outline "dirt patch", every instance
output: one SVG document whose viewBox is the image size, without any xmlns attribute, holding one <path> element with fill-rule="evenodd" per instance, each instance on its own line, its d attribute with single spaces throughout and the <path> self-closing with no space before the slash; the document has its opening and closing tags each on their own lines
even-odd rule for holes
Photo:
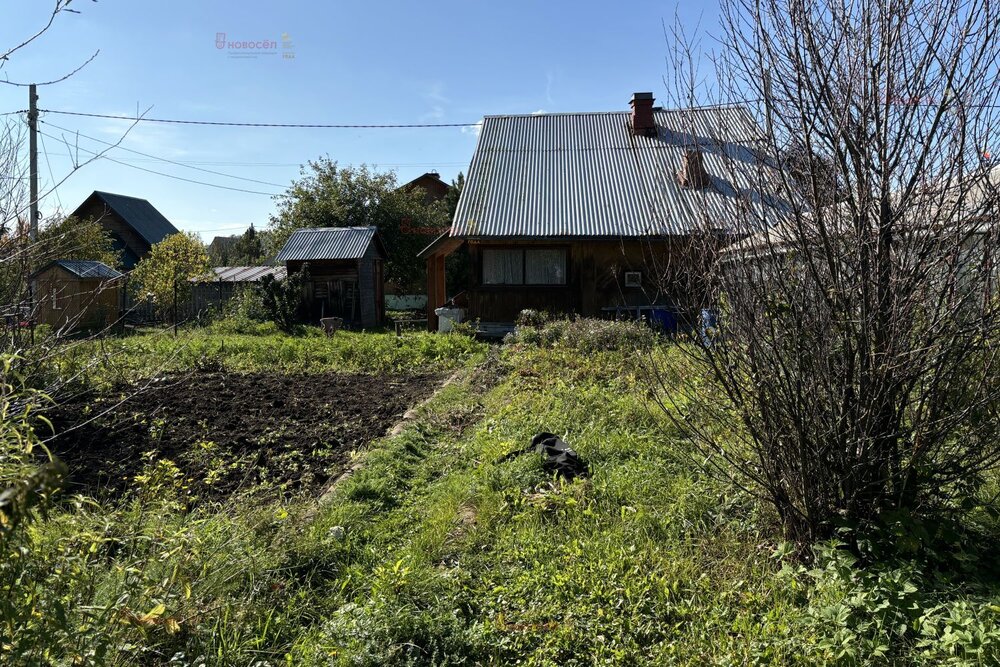
<svg viewBox="0 0 1000 667">
<path fill-rule="evenodd" d="M 176 465 L 191 495 L 201 498 L 221 498 L 239 492 L 266 488 L 268 494 L 319 490 L 327 481 L 347 467 L 352 452 L 380 437 L 412 406 L 432 394 L 444 377 L 439 374 L 376 376 L 356 374 L 280 375 L 262 374 L 231 374 L 212 372 L 164 378 L 122 402 L 122 393 L 79 397 L 61 405 L 49 415 L 59 434 L 49 445 L 69 465 L 71 490 L 96 495 L 122 495 L 152 459 L 168 459 Z"/>
</svg>

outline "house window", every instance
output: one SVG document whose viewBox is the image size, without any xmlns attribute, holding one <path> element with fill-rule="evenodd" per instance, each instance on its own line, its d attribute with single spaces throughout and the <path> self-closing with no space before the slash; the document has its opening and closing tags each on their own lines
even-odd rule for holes
<svg viewBox="0 0 1000 667">
<path fill-rule="evenodd" d="M 524 252 L 520 249 L 484 249 L 483 254 L 483 283 L 487 285 L 519 285 L 524 284 Z"/>
<path fill-rule="evenodd" d="M 59 295 L 58 290 L 54 285 L 51 290 L 51 308 L 54 310 L 61 310 L 61 306 L 59 304 Z"/>
<path fill-rule="evenodd" d="M 483 249 L 483 285 L 565 285 L 567 281 L 567 251 L 563 248 L 497 249 Z"/>
</svg>

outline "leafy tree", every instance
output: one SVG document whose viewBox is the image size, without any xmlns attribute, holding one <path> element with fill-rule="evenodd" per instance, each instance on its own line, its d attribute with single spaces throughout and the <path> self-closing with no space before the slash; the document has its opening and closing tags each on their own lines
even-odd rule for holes
<svg viewBox="0 0 1000 667">
<path fill-rule="evenodd" d="M 237 239 L 234 250 L 239 265 L 246 265 L 251 266 L 256 265 L 263 259 L 264 253 L 261 236 L 257 233 L 253 224 Z"/>
<path fill-rule="evenodd" d="M 111 267 L 119 267 L 121 252 L 115 249 L 112 235 L 97 222 L 92 220 L 81 220 L 71 216 L 60 219 L 53 219 L 47 222 L 39 232 L 38 241 L 33 247 L 33 266 L 38 269 L 55 260 L 66 259 L 99 261 Z"/>
<path fill-rule="evenodd" d="M 292 331 L 301 320 L 303 304 L 303 288 L 309 281 L 309 267 L 306 263 L 300 271 L 288 275 L 284 281 L 278 281 L 271 275 L 264 276 L 260 285 L 260 291 L 263 308 L 267 318 L 272 321 L 282 330 L 288 332 Z"/>
<path fill-rule="evenodd" d="M 249 228 L 241 235 L 235 235 L 227 237 L 217 237 L 216 241 L 222 241 L 222 243 L 213 242 L 208 249 L 210 261 L 213 266 L 257 266 L 264 260 L 264 234 L 257 232 L 252 223 Z"/>
<path fill-rule="evenodd" d="M 446 283 L 448 295 L 453 296 L 464 288 L 470 281 L 472 271 L 471 260 L 467 252 L 460 250 L 449 255 L 446 259 Z M 452 180 L 451 187 L 443 200 L 447 208 L 449 225 L 454 219 L 460 197 L 465 185 L 465 178 L 463 173 L 459 172 L 456 178 Z"/>
<path fill-rule="evenodd" d="M 140 294 L 149 295 L 155 303 L 162 307 L 173 306 L 182 301 L 189 295 L 191 287 L 189 279 L 203 276 L 209 269 L 208 255 L 198 236 L 193 233 L 180 233 L 169 236 L 153 246 L 148 256 L 141 260 L 132 273 L 132 277 L 136 284 Z"/>
<path fill-rule="evenodd" d="M 415 234 L 406 230 L 445 230 L 449 222 L 447 205 L 443 202 L 425 203 L 423 190 L 399 190 L 394 172 L 379 173 L 366 166 L 341 168 L 329 158 L 323 157 L 303 167 L 300 177 L 279 200 L 277 214 L 272 216 L 268 252 L 277 253 L 295 230 L 306 228 L 321 227 L 376 226 L 389 254 L 386 266 L 386 279 L 402 289 L 422 284 L 424 267 L 416 255 L 427 244 L 427 233 Z"/>
<path fill-rule="evenodd" d="M 461 194 L 464 188 L 465 182 L 465 178 L 463 173 L 459 172 L 454 180 L 453 179 L 449 190 L 443 200 L 446 204 L 449 221 L 453 220 Z"/>
</svg>

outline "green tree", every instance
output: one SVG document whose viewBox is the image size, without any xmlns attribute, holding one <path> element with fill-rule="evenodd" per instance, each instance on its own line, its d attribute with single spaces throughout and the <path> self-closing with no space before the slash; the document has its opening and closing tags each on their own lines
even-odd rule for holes
<svg viewBox="0 0 1000 667">
<path fill-rule="evenodd" d="M 234 253 L 239 265 L 243 265 L 254 266 L 260 263 L 263 258 L 264 254 L 263 244 L 261 236 L 256 230 L 252 223 L 249 228 L 237 240 L 235 244 Z"/>
<path fill-rule="evenodd" d="M 451 253 L 446 259 L 446 283 L 448 296 L 453 296 L 469 284 L 472 272 L 471 260 L 468 253 L 464 249 Z M 452 181 L 451 186 L 443 201 L 447 211 L 447 218 L 449 225 L 454 219 L 458 205 L 465 183 L 464 173 L 460 172 Z"/>
<path fill-rule="evenodd" d="M 270 275 L 264 276 L 260 285 L 260 292 L 263 308 L 267 318 L 272 321 L 283 331 L 291 332 L 301 320 L 303 305 L 303 289 L 309 282 L 309 265 L 305 264 L 300 271 L 288 275 L 285 280 L 279 281 Z"/>
<path fill-rule="evenodd" d="M 278 201 L 278 210 L 271 220 L 268 253 L 277 253 L 295 230 L 304 228 L 359 226 L 376 226 L 389 254 L 386 269 L 386 279 L 403 290 L 422 285 L 424 266 L 415 256 L 427 244 L 428 230 L 445 230 L 450 222 L 447 205 L 443 201 L 425 204 L 423 190 L 415 189 L 409 192 L 399 189 L 394 172 L 379 173 L 365 165 L 341 168 L 329 158 L 323 157 L 303 167 L 301 175 Z"/>
<path fill-rule="evenodd" d="M 83 220 L 71 217 L 51 219 L 40 229 L 37 243 L 32 246 L 32 263 L 36 270 L 53 261 L 66 259 L 99 261 L 112 267 L 119 267 L 121 252 L 115 249 L 112 235 L 97 222 L 92 220 Z"/>
<path fill-rule="evenodd" d="M 264 260 L 264 253 L 266 232 L 262 233 L 257 231 L 252 223 L 249 228 L 241 235 L 234 235 L 227 237 L 217 237 L 208 248 L 209 257 L 212 266 L 257 266 Z"/>
<path fill-rule="evenodd" d="M 210 263 L 204 246 L 197 235 L 193 233 L 180 233 L 169 236 L 153 246 L 149 254 L 136 267 L 132 273 L 132 278 L 140 295 L 147 295 L 161 308 L 172 307 L 188 297 L 191 287 L 189 280 L 204 275 L 209 269 Z"/>
</svg>

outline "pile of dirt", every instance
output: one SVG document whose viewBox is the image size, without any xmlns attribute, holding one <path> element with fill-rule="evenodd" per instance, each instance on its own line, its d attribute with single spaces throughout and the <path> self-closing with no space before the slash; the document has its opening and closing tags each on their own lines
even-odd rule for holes
<svg viewBox="0 0 1000 667">
<path fill-rule="evenodd" d="M 188 494 L 198 498 L 223 498 L 240 491 L 264 488 L 286 494 L 317 490 L 346 466 L 351 453 L 380 437 L 412 406 L 430 395 L 443 379 L 439 374 L 377 376 L 352 374 L 279 375 L 267 374 L 230 374 L 214 372 L 167 377 L 127 391 L 77 397 L 61 404 L 48 414 L 58 434 L 48 445 L 70 467 L 70 492 L 118 496 L 130 488 L 152 460 L 168 459 L 178 467 Z"/>
</svg>

